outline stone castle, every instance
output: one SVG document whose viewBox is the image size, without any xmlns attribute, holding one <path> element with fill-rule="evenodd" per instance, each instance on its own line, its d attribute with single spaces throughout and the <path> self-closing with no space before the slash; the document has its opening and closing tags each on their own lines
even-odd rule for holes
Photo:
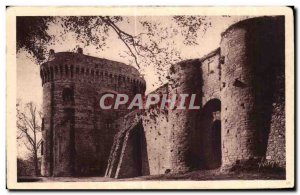
<svg viewBox="0 0 300 195">
<path fill-rule="evenodd" d="M 42 127 L 43 140 L 42 147 L 42 176 L 102 176 L 118 178 L 124 178 L 148 175 L 188 172 L 194 170 L 217 169 L 224 172 L 232 167 L 263 160 L 273 162 L 280 167 L 285 167 L 285 46 L 284 17 L 277 17 L 260 17 L 245 20 L 232 25 L 221 35 L 220 47 L 202 58 L 183 61 L 170 67 L 169 74 L 169 82 L 152 92 L 158 94 L 196 94 L 201 110 L 162 110 L 154 108 L 147 110 L 130 110 L 123 108 L 116 110 L 101 110 L 97 105 L 100 96 L 107 93 L 124 93 L 132 96 L 145 93 L 146 82 L 135 68 L 118 62 L 88 56 L 79 48 L 77 53 L 66 52 L 58 53 L 50 52 L 49 60 L 41 66 L 41 74 L 43 89 L 43 111 L 44 115 Z"/>
<path fill-rule="evenodd" d="M 44 115 L 43 122 L 43 144 L 42 167 L 42 175 L 49 176 L 94 175 L 102 174 L 105 170 L 113 138 L 119 127 L 115 126 L 114 121 L 128 113 L 128 109 L 110 110 L 101 110 L 98 106 L 101 95 L 107 93 L 124 93 L 132 96 L 138 93 L 144 94 L 146 86 L 145 80 L 140 75 L 138 71 L 134 68 L 125 64 L 104 59 L 96 58 L 84 55 L 80 47 L 77 53 L 66 52 L 56 53 L 51 49 L 49 60 L 41 66 L 41 75 L 43 87 L 43 111 Z"/>
</svg>

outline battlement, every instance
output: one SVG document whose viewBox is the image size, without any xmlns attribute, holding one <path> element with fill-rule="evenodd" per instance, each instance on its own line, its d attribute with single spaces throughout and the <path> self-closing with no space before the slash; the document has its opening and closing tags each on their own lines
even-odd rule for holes
<svg viewBox="0 0 300 195">
<path fill-rule="evenodd" d="M 43 103 L 44 123 L 43 144 L 45 147 L 42 166 L 42 175 L 47 176 L 93 175 L 103 175 L 107 164 L 107 161 L 117 127 L 113 122 L 119 118 L 127 114 L 129 110 L 121 108 L 113 112 L 100 109 L 98 101 L 102 94 L 111 92 L 118 93 L 127 94 L 130 98 L 136 94 L 144 94 L 146 87 L 145 81 L 136 68 L 122 63 L 101 58 L 84 55 L 82 49 L 78 49 L 78 53 L 68 52 L 55 53 L 54 50 L 49 51 L 49 56 L 48 61 L 41 65 L 40 72 L 43 88 Z M 55 165 L 59 161 L 59 166 Z M 62 145 L 67 147 L 60 147 Z"/>
<path fill-rule="evenodd" d="M 282 17 L 261 17 L 237 23 L 228 28 L 222 35 L 220 47 L 200 58 L 182 61 L 171 66 L 167 83 L 149 94 L 180 94 L 195 94 L 199 109 L 170 109 L 166 111 L 154 108 L 142 110 L 118 109 L 110 112 L 98 106 L 98 99 L 102 94 L 112 92 L 123 93 L 133 97 L 137 94 L 144 94 L 146 84 L 136 68 L 118 62 L 84 55 L 81 48 L 77 53 L 65 52 L 56 53 L 51 49 L 48 62 L 41 65 L 41 75 L 43 86 L 43 111 L 44 115 L 43 146 L 44 150 L 42 168 L 42 176 L 96 175 L 120 178 L 169 173 L 180 173 L 195 170 L 219 169 L 221 172 L 246 162 L 257 163 L 265 159 L 285 168 L 285 111 L 284 42 L 284 22 Z"/>
<path fill-rule="evenodd" d="M 42 85 L 48 82 L 59 80 L 67 80 L 77 82 L 86 82 L 95 83 L 103 81 L 114 83 L 117 82 L 126 82 L 135 84 L 145 88 L 146 84 L 144 78 L 140 74 L 137 69 L 133 67 L 120 62 L 113 61 L 101 58 L 98 58 L 82 54 L 82 51 L 78 53 L 70 52 L 63 52 L 55 53 L 52 49 L 50 52 L 49 60 L 41 65 L 40 72 L 40 76 L 42 80 Z"/>
</svg>

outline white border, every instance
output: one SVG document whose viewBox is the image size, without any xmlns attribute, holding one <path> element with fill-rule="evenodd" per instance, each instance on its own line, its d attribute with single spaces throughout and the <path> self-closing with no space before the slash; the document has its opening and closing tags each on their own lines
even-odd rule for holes
<svg viewBox="0 0 300 195">
<path fill-rule="evenodd" d="M 103 7 L 99 8 L 95 7 L 12 7 L 7 9 L 7 68 L 7 110 L 6 114 L 7 118 L 7 185 L 8 189 L 234 189 L 257 188 L 286 188 L 294 186 L 294 48 L 293 13 L 291 8 L 283 7 L 187 7 Z M 278 181 L 268 180 L 249 180 L 215 181 L 156 181 L 104 182 L 75 182 L 29 183 L 17 183 L 16 180 L 16 131 L 12 131 L 16 128 L 15 120 L 16 112 L 15 108 L 16 102 L 16 40 L 15 17 L 23 15 L 36 15 L 40 16 L 45 15 L 51 15 L 55 16 L 62 15 L 121 15 L 125 16 L 132 15 L 170 15 L 174 14 L 201 15 L 285 15 L 286 19 L 286 111 L 286 115 L 287 165 L 287 179 Z"/>
</svg>

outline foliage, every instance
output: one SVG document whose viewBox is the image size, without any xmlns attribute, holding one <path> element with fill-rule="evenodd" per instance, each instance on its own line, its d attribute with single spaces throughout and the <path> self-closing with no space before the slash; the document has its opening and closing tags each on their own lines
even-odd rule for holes
<svg viewBox="0 0 300 195">
<path fill-rule="evenodd" d="M 198 45 L 197 39 L 199 31 L 202 32 L 202 36 L 206 33 L 207 29 L 211 27 L 212 25 L 210 19 L 206 16 L 174 16 L 173 19 L 178 25 L 182 30 L 181 29 L 181 33 L 184 37 L 184 44 L 189 45 Z"/>
<path fill-rule="evenodd" d="M 182 60 L 180 51 L 174 47 L 175 41 L 173 38 L 179 34 L 183 36 L 184 40 L 183 44 L 190 45 L 198 44 L 197 39 L 198 35 L 203 35 L 212 24 L 206 16 L 174 16 L 171 18 L 170 25 L 166 26 L 161 23 L 154 20 L 149 20 L 147 17 L 137 20 L 142 29 L 136 34 L 132 34 L 121 28 L 130 24 L 129 17 L 113 16 L 67 16 L 65 17 L 17 17 L 17 51 L 24 49 L 30 53 L 38 63 L 42 63 L 47 53 L 45 48 L 55 42 L 60 38 L 69 33 L 74 33 L 76 37 L 77 42 L 87 46 L 92 45 L 99 50 L 104 49 L 107 45 L 107 41 L 108 37 L 115 33 L 120 41 L 127 49 L 124 56 L 120 57 L 130 57 L 130 63 L 138 68 L 142 72 L 147 66 L 154 66 L 159 79 L 160 84 L 164 83 L 166 75 L 166 71 L 170 65 Z M 60 34 L 49 34 L 49 24 L 59 25 L 65 30 Z"/>
<path fill-rule="evenodd" d="M 50 41 L 52 37 L 48 35 L 47 31 L 49 26 L 50 21 L 52 21 L 52 17 L 17 17 L 16 24 L 17 33 L 16 34 L 17 43 L 16 47 L 18 52 L 22 49 L 26 50 L 30 54 L 33 56 L 37 63 L 39 63 L 45 60 L 46 50 L 46 46 Z"/>
</svg>

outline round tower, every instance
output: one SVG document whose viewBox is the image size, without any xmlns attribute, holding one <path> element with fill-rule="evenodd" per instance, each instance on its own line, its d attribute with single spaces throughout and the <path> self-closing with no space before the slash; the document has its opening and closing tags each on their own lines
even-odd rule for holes
<svg viewBox="0 0 300 195">
<path fill-rule="evenodd" d="M 119 62 L 84 55 L 82 49 L 79 49 L 77 53 L 65 52 L 55 53 L 52 49 L 48 61 L 41 65 L 40 71 L 43 88 L 43 113 L 44 115 L 42 129 L 42 166 L 41 171 L 43 176 L 100 175 L 104 174 L 109 154 L 114 136 L 118 128 L 114 123 L 116 119 L 125 115 L 130 111 L 124 108 L 116 110 L 102 110 L 99 106 L 99 99 L 103 93 L 116 93 L 128 94 L 130 99 L 136 94 L 144 94 L 146 86 L 145 81 L 136 69 L 132 67 Z"/>
<path fill-rule="evenodd" d="M 260 17 L 246 20 L 237 23 L 231 26 L 222 34 L 221 45 L 221 85 L 222 83 L 221 93 L 222 103 L 221 107 L 222 145 L 222 167 L 226 169 L 235 165 L 239 166 L 246 162 L 255 162 L 265 156 L 270 128 L 272 112 L 272 104 L 275 92 L 277 90 L 276 79 L 278 74 L 284 74 L 284 17 Z"/>
<path fill-rule="evenodd" d="M 194 110 L 186 108 L 187 109 L 178 109 L 169 110 L 169 119 L 171 131 L 170 140 L 170 158 L 171 172 L 174 173 L 185 172 L 190 171 L 193 167 L 192 142 L 192 138 L 193 132 L 197 127 L 197 120 L 199 109 Z M 201 76 L 199 66 L 200 68 L 200 64 L 199 60 L 187 60 L 174 65 L 170 69 L 169 94 L 169 100 L 175 95 L 177 95 L 177 101 L 179 94 L 188 94 L 190 99 L 191 94 L 196 94 L 195 105 L 199 106 L 200 100 L 200 94 L 201 84 L 200 80 Z M 186 107 L 190 106 L 186 103 Z"/>
</svg>

